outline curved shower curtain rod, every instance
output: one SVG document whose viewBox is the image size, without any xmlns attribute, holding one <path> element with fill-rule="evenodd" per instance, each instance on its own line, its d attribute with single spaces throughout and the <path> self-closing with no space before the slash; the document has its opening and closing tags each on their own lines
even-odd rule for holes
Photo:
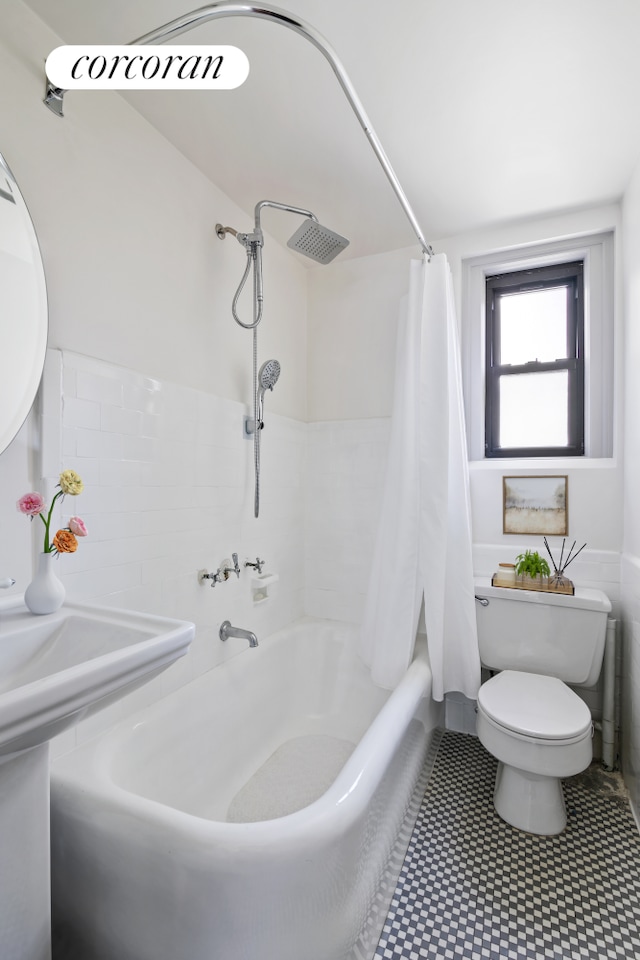
<svg viewBox="0 0 640 960">
<path fill-rule="evenodd" d="M 414 231 L 422 249 L 429 259 L 435 253 L 425 238 L 412 208 L 349 78 L 341 62 L 326 39 L 310 25 L 291 16 L 287 11 L 265 4 L 257 6 L 251 4 L 230 2 L 220 0 L 185 14 L 134 40 L 128 45 L 159 44 L 168 41 L 210 20 L 226 17 L 253 17 L 271 21 L 293 30 L 313 44 L 324 56 L 329 63 L 346 97 L 358 119 Z M 54 86 L 47 81 L 45 104 L 59 117 L 63 116 L 63 101 L 65 90 Z"/>
</svg>

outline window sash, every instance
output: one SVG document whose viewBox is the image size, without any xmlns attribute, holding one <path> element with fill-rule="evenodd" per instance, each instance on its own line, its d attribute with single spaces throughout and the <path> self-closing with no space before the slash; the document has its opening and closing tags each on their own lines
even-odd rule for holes
<svg viewBox="0 0 640 960">
<path fill-rule="evenodd" d="M 486 281 L 486 384 L 485 423 L 485 458 L 584 456 L 584 317 L 583 262 L 577 262 L 488 277 Z M 566 446 L 532 446 L 500 447 L 500 378 L 524 373 L 534 374 L 565 369 L 568 375 L 568 442 Z M 500 308 L 502 296 L 544 289 L 564 286 L 568 289 L 567 308 L 567 349 L 565 358 L 542 362 L 535 360 L 515 365 L 499 363 L 500 351 Z"/>
</svg>

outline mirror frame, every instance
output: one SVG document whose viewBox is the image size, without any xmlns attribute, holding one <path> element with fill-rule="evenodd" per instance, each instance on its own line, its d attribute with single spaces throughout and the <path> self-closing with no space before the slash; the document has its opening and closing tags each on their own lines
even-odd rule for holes
<svg viewBox="0 0 640 960">
<path fill-rule="evenodd" d="M 43 304 L 36 318 L 35 342 L 23 357 L 26 381 L 18 398 L 12 403 L 13 397 L 4 402 L 4 410 L 0 401 L 0 453 L 4 452 L 17 435 L 31 411 L 41 381 L 48 340 L 48 303 L 46 282 L 41 252 L 32 218 L 17 182 L 4 156 L 0 153 L 0 188 L 4 193 L 9 192 L 12 199 L 22 211 L 26 237 L 31 250 L 34 275 L 36 303 Z"/>
</svg>

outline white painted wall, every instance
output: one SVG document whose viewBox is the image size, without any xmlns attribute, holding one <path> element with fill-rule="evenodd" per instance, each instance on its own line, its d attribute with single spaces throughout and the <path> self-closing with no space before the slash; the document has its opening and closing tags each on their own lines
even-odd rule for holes
<svg viewBox="0 0 640 960">
<path fill-rule="evenodd" d="M 624 329 L 625 385 L 624 401 L 626 413 L 624 427 L 624 528 L 622 566 L 623 634 L 623 770 L 637 817 L 640 812 L 640 497 L 640 436 L 637 412 L 640 407 L 640 320 L 640 163 L 636 169 L 625 194 L 623 206 L 624 277 L 625 320 Z"/>
<path fill-rule="evenodd" d="M 116 93 L 76 91 L 66 99 L 64 120 L 59 120 L 42 105 L 44 57 L 60 40 L 18 0 L 4 0 L 0 79 L 11 95 L 11 109 L 3 114 L 1 151 L 5 154 L 26 198 L 38 232 L 47 274 L 51 321 L 50 346 L 67 348 L 243 402 L 250 384 L 250 335 L 233 323 L 229 306 L 247 260 L 243 249 L 232 237 L 220 242 L 213 229 L 216 221 L 250 229 L 253 211 L 244 214 Z M 306 382 L 304 366 L 298 360 L 306 354 L 306 272 L 285 249 L 267 240 L 265 247 L 265 313 L 259 353 L 267 358 L 276 349 L 284 371 L 270 405 L 275 412 L 306 419 Z M 216 150 L 214 130 L 210 145 Z"/>
<path fill-rule="evenodd" d="M 400 303 L 408 288 L 409 259 L 419 255 L 417 250 L 408 248 L 386 254 L 342 261 L 338 259 L 328 266 L 314 268 L 309 272 L 308 345 L 309 420 L 313 422 L 386 417 L 390 416 L 395 372 L 396 334 Z"/>
<path fill-rule="evenodd" d="M 640 435 L 636 413 L 640 405 L 640 381 L 638 375 L 640 368 L 640 324 L 638 312 L 640 308 L 640 168 L 639 164 L 626 192 L 623 205 L 624 253 L 624 299 L 625 305 L 624 348 L 625 383 L 624 408 L 627 413 L 624 426 L 625 525 L 624 534 L 624 552 L 640 558 L 640 498 L 638 494 L 640 479 Z"/>
<path fill-rule="evenodd" d="M 333 265 L 311 272 L 309 283 L 309 417 L 313 422 L 388 417 L 390 413 L 394 374 L 394 355 L 399 303 L 408 286 L 408 261 L 416 252 L 411 248 L 391 253 Z M 471 463 L 471 482 L 474 542 L 480 544 L 503 544 L 510 549 L 514 538 L 502 535 L 502 476 L 506 473 L 566 473 L 569 477 L 569 510 L 570 534 L 597 551 L 620 551 L 622 539 L 622 471 L 618 456 L 620 445 L 620 423 L 616 420 L 613 459 L 577 462 L 569 460 L 541 463 L 537 460 Z M 618 205 L 610 206 L 453 237 L 437 243 L 438 250 L 446 253 L 451 264 L 459 315 L 461 311 L 461 272 L 463 259 L 487 253 L 564 237 L 572 237 L 619 227 L 620 216 Z M 616 307 L 615 346 L 617 369 L 621 368 L 621 313 Z M 615 402 L 619 410 L 620 387 Z M 616 302 L 620 301 L 618 280 Z M 335 344 L 341 344 L 337 358 Z"/>
<path fill-rule="evenodd" d="M 220 242 L 213 227 L 218 220 L 242 229 L 252 227 L 252 211 L 243 213 L 114 92 L 69 94 L 62 121 L 43 107 L 44 58 L 61 41 L 19 0 L 3 0 L 0 40 L 0 83 L 3 89 L 1 149 L 26 198 L 40 241 L 47 279 L 50 314 L 50 345 L 126 367 L 152 377 L 241 403 L 251 397 L 251 334 L 235 325 L 229 308 L 246 262 L 244 250 L 232 237 Z M 267 399 L 268 413 L 306 420 L 306 272 L 290 253 L 267 238 L 264 252 L 265 314 L 259 333 L 259 360 L 277 356 L 283 369 L 276 389 Z M 13 574 L 21 591 L 29 580 L 31 563 L 25 519 L 16 516 L 15 500 L 38 481 L 28 455 L 34 440 L 25 432 L 0 459 L 0 575 Z M 215 131 L 211 131 L 211 148 L 216 150 Z"/>
</svg>

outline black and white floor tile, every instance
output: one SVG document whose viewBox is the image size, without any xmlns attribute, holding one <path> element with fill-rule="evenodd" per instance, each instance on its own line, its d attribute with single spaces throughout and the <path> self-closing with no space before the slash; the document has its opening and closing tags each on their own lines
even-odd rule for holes
<svg viewBox="0 0 640 960">
<path fill-rule="evenodd" d="M 568 779 L 564 784 L 568 826 L 558 837 L 541 837 L 518 831 L 501 820 L 493 809 L 492 796 L 496 764 L 475 737 L 447 732 L 443 737 L 375 956 L 376 960 L 521 960 L 604 960 L 640 958 L 640 836 L 625 797 L 602 790 L 585 776 Z"/>
</svg>

